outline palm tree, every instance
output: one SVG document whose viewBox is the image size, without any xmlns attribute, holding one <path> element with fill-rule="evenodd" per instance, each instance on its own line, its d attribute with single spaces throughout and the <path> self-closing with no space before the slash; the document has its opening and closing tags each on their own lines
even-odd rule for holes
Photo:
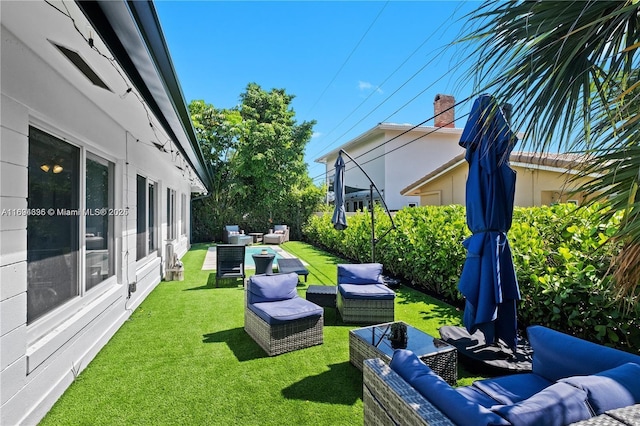
<svg viewBox="0 0 640 426">
<path fill-rule="evenodd" d="M 625 214 L 615 237 L 625 244 L 613 267 L 615 281 L 623 294 L 637 301 L 640 294 L 640 195 L 637 190 L 640 178 L 640 85 L 637 49 L 640 45 L 640 4 L 636 1 L 526 1 L 508 2 L 492 0 L 485 2 L 469 15 L 469 25 L 461 41 L 479 48 L 472 74 L 478 91 L 491 91 L 498 100 L 513 104 L 513 126 L 525 132 L 523 144 L 539 152 L 555 150 L 585 154 L 586 161 L 581 176 L 599 175 L 582 188 L 603 204 L 601 213 L 603 220 L 618 210 Z"/>
</svg>

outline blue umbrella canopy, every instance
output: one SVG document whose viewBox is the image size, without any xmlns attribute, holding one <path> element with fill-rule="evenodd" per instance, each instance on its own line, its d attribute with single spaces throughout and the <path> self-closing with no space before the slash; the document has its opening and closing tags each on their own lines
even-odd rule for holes
<svg viewBox="0 0 640 426">
<path fill-rule="evenodd" d="M 338 230 L 343 230 L 347 228 L 346 214 L 344 202 L 345 196 L 344 174 L 345 170 L 345 163 L 340 153 L 336 160 L 335 165 L 334 188 L 335 199 L 334 201 L 335 207 L 331 222 L 334 224 L 334 228 Z"/>
<path fill-rule="evenodd" d="M 517 343 L 517 321 L 516 302 L 521 298 L 507 236 L 511 226 L 514 202 L 516 173 L 509 166 L 509 156 L 517 139 L 511 130 L 495 99 L 489 95 L 481 95 L 474 103 L 459 143 L 466 151 L 465 157 L 470 167 L 466 184 L 466 207 L 467 225 L 473 234 L 462 243 L 468 252 L 458 286 L 465 299 L 464 324 L 470 334 L 480 329 L 488 343 L 496 343 L 499 339 L 514 349 Z"/>
</svg>

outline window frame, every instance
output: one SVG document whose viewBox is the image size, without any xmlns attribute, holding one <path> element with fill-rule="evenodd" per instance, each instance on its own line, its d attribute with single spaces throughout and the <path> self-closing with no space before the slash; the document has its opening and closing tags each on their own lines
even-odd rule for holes
<svg viewBox="0 0 640 426">
<path fill-rule="evenodd" d="M 86 250 L 84 238 L 84 232 L 86 225 L 84 214 L 80 214 L 77 225 L 78 245 L 79 243 L 77 268 L 78 280 L 78 294 L 47 311 L 27 324 L 27 344 L 30 346 L 37 341 L 44 335 L 57 327 L 63 322 L 79 312 L 86 306 L 101 297 L 119 284 L 117 274 L 118 255 L 115 249 L 115 234 L 118 230 L 118 224 L 113 219 L 113 255 L 114 273 L 87 291 L 86 286 Z M 79 149 L 79 171 L 77 179 L 79 211 L 84 212 L 86 208 L 86 164 L 87 158 L 98 158 L 111 164 L 113 172 L 112 181 L 113 196 L 114 204 L 118 198 L 118 190 L 116 184 L 116 177 L 121 166 L 116 159 L 92 145 L 86 140 L 81 140 L 31 116 L 28 127 L 36 129 L 71 146 Z M 25 229 L 25 238 L 27 238 L 28 229 Z M 29 189 L 27 185 L 27 196 L 29 196 Z"/>
</svg>

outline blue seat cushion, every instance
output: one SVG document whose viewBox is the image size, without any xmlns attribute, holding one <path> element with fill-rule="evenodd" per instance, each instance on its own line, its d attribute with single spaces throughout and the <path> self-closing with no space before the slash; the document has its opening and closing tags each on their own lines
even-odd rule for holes
<svg viewBox="0 0 640 426">
<path fill-rule="evenodd" d="M 453 388 L 427 366 L 412 352 L 408 350 L 396 350 L 391 360 L 390 367 L 423 396 L 457 425 L 487 426 L 492 425 L 508 425 L 509 423 L 502 418 L 481 405 L 467 399 Z"/>
<path fill-rule="evenodd" d="M 640 356 L 580 339 L 542 326 L 531 326 L 527 330 L 530 343 L 533 350 L 532 371 L 554 382 L 566 377 L 581 375 L 590 375 L 619 366 L 628 362 L 640 364 Z"/>
<path fill-rule="evenodd" d="M 497 404 L 497 401 L 487 395 L 487 394 L 472 386 L 464 386 L 455 388 L 456 391 L 468 400 L 476 403 L 486 408 L 490 409 Z"/>
<path fill-rule="evenodd" d="M 254 275 L 250 277 L 247 286 L 247 302 L 250 304 L 263 302 L 284 300 L 299 297 L 297 292 L 298 276 L 294 272 L 287 274 L 263 275 Z"/>
<path fill-rule="evenodd" d="M 538 375 L 531 373 L 523 373 L 476 381 L 471 386 L 483 392 L 496 401 L 497 404 L 510 405 L 526 399 L 548 387 L 553 383 Z"/>
<path fill-rule="evenodd" d="M 275 325 L 282 324 L 299 319 L 314 316 L 320 317 L 323 313 L 323 308 L 300 297 L 272 302 L 261 302 L 248 305 L 248 308 L 270 325 Z"/>
<path fill-rule="evenodd" d="M 389 300 L 393 300 L 395 296 L 395 292 L 384 285 L 380 284 L 370 284 L 366 285 L 358 284 L 341 284 L 337 287 L 344 299 L 368 299 Z"/>
<path fill-rule="evenodd" d="M 338 264 L 337 266 L 338 284 L 380 284 L 384 285 L 384 281 L 382 277 L 382 273 L 383 265 L 379 263 L 366 263 L 364 264 Z"/>
<path fill-rule="evenodd" d="M 560 382 L 552 385 L 527 399 L 512 405 L 497 406 L 492 409 L 515 426 L 530 426 L 534 425 L 561 426 L 588 419 L 592 416 L 587 403 L 587 395 L 585 391 Z"/>
<path fill-rule="evenodd" d="M 620 408 L 640 403 L 640 365 L 632 363 L 627 363 L 618 367 L 588 376 L 575 376 L 559 380 L 586 391 L 588 396 L 588 401 L 597 416 L 609 410 Z"/>
</svg>

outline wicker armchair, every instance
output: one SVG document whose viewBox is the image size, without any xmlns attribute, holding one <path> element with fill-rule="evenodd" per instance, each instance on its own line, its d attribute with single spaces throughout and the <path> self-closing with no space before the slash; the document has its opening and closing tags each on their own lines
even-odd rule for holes
<svg viewBox="0 0 640 426">
<path fill-rule="evenodd" d="M 252 338 L 269 356 L 273 356 L 323 343 L 323 308 L 298 296 L 296 287 L 298 283 L 298 277 L 296 273 L 288 274 L 264 275 L 254 275 L 249 278 L 246 290 L 245 317 L 244 329 Z"/>
<path fill-rule="evenodd" d="M 229 238 L 231 236 L 244 234 L 244 231 L 240 229 L 239 225 L 226 225 L 223 229 L 222 238 L 222 242 L 226 244 L 228 244 L 231 242 Z"/>
<path fill-rule="evenodd" d="M 338 285 L 337 300 L 337 307 L 344 323 L 361 323 L 368 324 L 394 322 L 394 306 L 395 292 L 384 285 L 382 278 L 382 265 L 378 263 L 369 263 L 365 264 L 339 264 L 337 281 Z"/>
</svg>

